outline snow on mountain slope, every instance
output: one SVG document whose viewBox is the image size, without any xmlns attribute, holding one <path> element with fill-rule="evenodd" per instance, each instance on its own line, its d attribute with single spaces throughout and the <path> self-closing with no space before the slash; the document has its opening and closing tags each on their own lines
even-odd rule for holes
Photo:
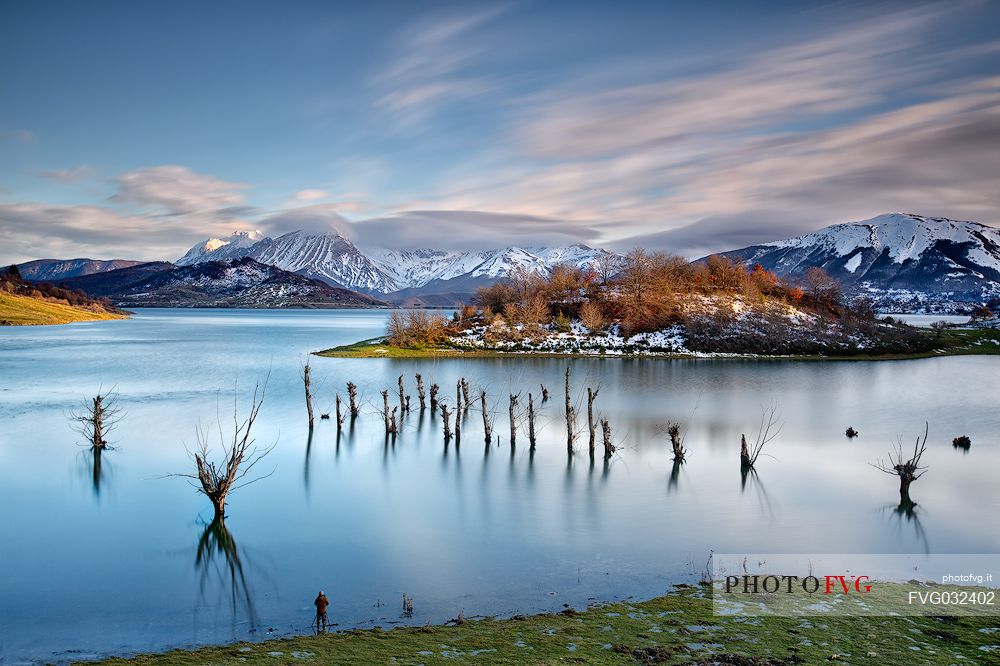
<svg viewBox="0 0 1000 666">
<path fill-rule="evenodd" d="M 275 239 L 265 238 L 250 248 L 247 255 L 262 263 L 274 265 L 286 270 L 322 280 L 336 286 L 370 292 L 388 293 L 400 288 L 394 275 L 367 257 L 352 242 L 335 232 L 313 233 L 297 231 L 286 234 Z"/>
<path fill-rule="evenodd" d="M 450 291 L 449 282 L 457 289 L 467 292 L 471 285 L 486 283 L 510 276 L 520 270 L 546 275 L 556 264 L 569 263 L 584 268 L 595 267 L 602 256 L 614 257 L 620 263 L 624 260 L 618 255 L 579 244 L 553 248 L 544 247 L 525 249 L 514 247 L 492 250 L 465 252 L 427 249 L 395 250 L 378 247 L 358 247 L 336 232 L 312 233 L 297 231 L 275 239 L 263 238 L 249 245 L 211 239 L 192 248 L 177 264 L 186 265 L 225 258 L 250 257 L 258 261 L 322 280 L 334 285 L 374 293 L 385 294 L 427 287 L 433 291 Z"/>
<path fill-rule="evenodd" d="M 260 232 L 252 229 L 252 231 L 236 231 L 227 239 L 211 238 L 191 248 L 185 255 L 175 262 L 178 266 L 192 265 L 206 261 L 241 258 L 246 255 L 246 251 L 265 236 Z"/>
<path fill-rule="evenodd" d="M 896 292 L 918 299 L 983 302 L 1000 293 L 1000 229 L 973 222 L 928 217 L 912 214 L 892 213 L 859 222 L 832 225 L 816 232 L 781 241 L 748 247 L 722 254 L 750 265 L 758 263 L 782 276 L 798 277 L 811 267 L 820 267 L 839 280 L 850 292 L 874 295 Z"/>
</svg>

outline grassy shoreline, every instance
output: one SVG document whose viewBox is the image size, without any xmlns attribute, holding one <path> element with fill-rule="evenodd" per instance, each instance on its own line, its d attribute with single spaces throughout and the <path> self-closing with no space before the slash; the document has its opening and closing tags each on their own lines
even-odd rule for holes
<svg viewBox="0 0 1000 666">
<path fill-rule="evenodd" d="M 127 319 L 128 315 L 102 311 L 100 312 L 70 305 L 9 293 L 0 293 L 0 326 L 56 325 L 76 322 L 121 319 Z"/>
<path fill-rule="evenodd" d="M 799 360 L 900 360 L 959 355 L 1000 355 L 1000 329 L 952 329 L 941 333 L 941 346 L 935 350 L 924 352 L 891 354 L 813 355 L 695 354 L 651 352 L 641 353 L 573 353 L 557 351 L 512 351 L 450 347 L 428 348 L 402 348 L 387 344 L 384 337 L 371 338 L 350 344 L 314 352 L 316 356 L 336 358 L 440 358 L 445 357 L 472 358 L 648 358 L 683 359 L 708 358 L 712 359 Z"/>
<path fill-rule="evenodd" d="M 630 601 L 594 606 L 579 612 L 569 608 L 560 613 L 515 617 L 503 620 L 489 618 L 432 626 L 358 630 L 230 645 L 106 660 L 103 664 L 146 664 L 161 665 L 263 663 L 384 664 L 435 664 L 446 663 L 527 664 L 583 663 L 594 664 L 726 664 L 736 666 L 754 666 L 827 663 L 928 664 L 981 663 L 1000 654 L 1000 617 L 778 617 L 756 618 L 712 615 L 711 590 L 706 586 L 680 586 L 664 595 L 645 601 Z"/>
</svg>

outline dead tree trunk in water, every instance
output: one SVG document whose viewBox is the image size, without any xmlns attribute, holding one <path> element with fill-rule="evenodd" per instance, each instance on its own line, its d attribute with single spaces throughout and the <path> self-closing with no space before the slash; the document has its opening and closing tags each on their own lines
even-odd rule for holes
<svg viewBox="0 0 1000 666">
<path fill-rule="evenodd" d="M 432 414 L 437 410 L 438 402 L 437 396 L 440 388 L 437 384 L 432 384 L 430 388 L 430 405 Z"/>
<path fill-rule="evenodd" d="M 900 481 L 899 491 L 900 495 L 900 509 L 910 509 L 916 505 L 909 496 L 910 485 L 926 473 L 926 466 L 921 466 L 921 459 L 926 450 L 926 443 L 929 432 L 929 422 L 925 426 L 925 433 L 922 440 L 918 435 L 913 453 L 908 459 L 904 458 L 901 441 L 897 446 L 894 452 L 890 453 L 888 462 L 881 462 L 871 465 L 885 473 L 898 476 Z"/>
<path fill-rule="evenodd" d="M 602 429 L 604 452 L 605 461 L 609 459 L 616 449 L 612 440 L 612 433 L 610 424 L 606 418 L 602 418 L 600 422 Z"/>
<path fill-rule="evenodd" d="M 71 414 L 71 420 L 75 423 L 71 426 L 88 441 L 92 450 L 99 451 L 106 449 L 109 445 L 106 437 L 123 417 L 122 409 L 118 406 L 117 395 L 113 393 L 107 393 L 103 394 L 99 392 L 94 398 L 84 401 L 85 407 L 78 411 L 74 410 Z"/>
<path fill-rule="evenodd" d="M 492 427 L 489 418 L 487 404 L 486 394 L 485 390 L 481 390 L 480 395 L 482 413 L 485 442 L 488 446 L 491 442 L 492 436 Z"/>
<path fill-rule="evenodd" d="M 587 390 L 588 396 L 588 404 L 587 408 L 588 412 L 589 442 L 589 450 L 591 457 L 594 454 L 596 438 L 596 424 L 593 411 L 593 403 L 598 394 L 599 389 L 591 389 L 589 386 Z"/>
<path fill-rule="evenodd" d="M 303 377 L 305 393 L 305 397 L 308 415 L 308 419 L 309 429 L 312 430 L 314 426 L 314 415 L 312 403 L 311 388 L 311 371 L 309 363 L 307 361 L 303 370 Z"/>
<path fill-rule="evenodd" d="M 571 456 L 573 452 L 574 432 L 574 409 L 571 403 L 571 398 L 570 369 L 568 366 L 565 373 L 565 414 L 567 433 L 567 444 L 568 452 Z"/>
<path fill-rule="evenodd" d="M 464 407 L 463 406 L 464 411 L 468 411 L 470 403 L 470 388 L 469 384 L 463 376 L 460 381 L 462 391 Z"/>
<path fill-rule="evenodd" d="M 360 412 L 357 400 L 357 388 L 355 384 L 351 382 L 347 382 L 347 389 L 349 401 L 349 411 L 352 419 L 356 418 Z"/>
<path fill-rule="evenodd" d="M 536 443 L 534 422 L 535 416 L 533 400 L 533 396 L 529 392 L 528 415 L 528 434 L 530 451 L 534 451 Z"/>
<path fill-rule="evenodd" d="M 447 445 L 451 438 L 450 421 L 450 414 L 446 404 L 441 404 L 440 409 L 442 417 L 444 440 Z"/>
<path fill-rule="evenodd" d="M 679 424 L 674 422 L 667 422 L 665 430 L 670 439 L 673 452 L 673 459 L 679 463 L 683 463 L 686 458 L 686 451 L 683 447 Z M 745 446 L 745 437 L 744 442 L 741 446 Z"/>
<path fill-rule="evenodd" d="M 388 390 L 382 390 L 383 403 L 383 407 L 382 414 L 384 419 L 384 423 L 386 435 L 390 435 L 390 412 L 388 404 Z"/>
<path fill-rule="evenodd" d="M 548 401 L 549 399 L 549 392 L 547 388 L 542 384 L 541 386 L 540 384 L 541 390 L 541 394 L 542 402 L 544 403 Z"/>
<path fill-rule="evenodd" d="M 455 417 L 454 430 L 456 446 L 457 448 L 460 444 L 461 436 L 461 413 L 457 407 L 454 414 Z"/>
<path fill-rule="evenodd" d="M 342 402 L 339 393 L 335 396 L 336 411 L 337 429 L 338 433 L 342 430 L 342 426 L 345 418 L 342 412 Z"/>
<path fill-rule="evenodd" d="M 418 395 L 420 406 L 421 411 L 425 410 L 425 393 L 423 380 L 421 374 L 417 373 L 415 376 Z"/>
<path fill-rule="evenodd" d="M 751 459 L 745 434 L 741 434 L 741 448 L 740 453 L 741 469 L 749 469 L 752 465 Z"/>
<path fill-rule="evenodd" d="M 409 411 L 406 408 L 406 397 L 404 391 L 403 375 L 400 375 L 398 379 L 399 405 L 400 413 L 400 417 L 405 411 Z"/>
<path fill-rule="evenodd" d="M 223 460 L 218 464 L 209 460 L 209 431 L 199 428 L 197 435 L 199 447 L 193 455 L 197 474 L 175 474 L 170 476 L 178 476 L 197 480 L 200 486 L 199 491 L 209 498 L 215 511 L 215 518 L 221 521 L 224 517 L 226 501 L 229 491 L 258 479 L 240 483 L 259 461 L 273 449 L 274 445 L 261 450 L 255 447 L 252 430 L 263 402 L 265 389 L 258 385 L 254 391 L 250 410 L 248 415 L 241 423 L 234 407 L 234 421 L 235 427 L 230 444 L 223 444 Z"/>
<path fill-rule="evenodd" d="M 510 393 L 509 398 L 509 409 L 510 431 L 510 442 L 512 449 L 516 444 L 516 409 L 518 400 L 518 396 Z"/>
<path fill-rule="evenodd" d="M 458 414 L 462 412 L 462 382 L 460 379 L 456 384 L 456 409 L 455 407 L 456 419 Z"/>
<path fill-rule="evenodd" d="M 398 428 L 397 413 L 398 407 L 393 406 L 389 419 L 389 431 L 394 437 L 398 432 Z"/>
</svg>

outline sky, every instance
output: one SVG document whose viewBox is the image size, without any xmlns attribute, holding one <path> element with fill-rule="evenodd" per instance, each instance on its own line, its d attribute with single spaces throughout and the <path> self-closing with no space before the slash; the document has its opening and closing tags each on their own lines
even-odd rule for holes
<svg viewBox="0 0 1000 666">
<path fill-rule="evenodd" d="M 604 2 L 544 0 L 501 3 L 242 1 L 185 2 L 0 0 L 0 262 L 76 257 L 173 260 L 201 240 L 247 228 L 275 235 L 299 229 L 337 230 L 362 245 L 459 249 L 580 242 L 622 250 L 641 245 L 692 257 L 787 237 L 888 212 L 909 212 L 1000 224 L 1000 3 L 987 1 L 905 2 Z"/>
</svg>

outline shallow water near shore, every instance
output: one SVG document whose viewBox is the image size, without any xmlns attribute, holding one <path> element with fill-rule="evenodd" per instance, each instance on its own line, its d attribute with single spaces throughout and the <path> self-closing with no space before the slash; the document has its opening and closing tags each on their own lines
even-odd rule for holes
<svg viewBox="0 0 1000 666">
<path fill-rule="evenodd" d="M 332 599 L 331 620 L 342 627 L 437 622 L 459 615 L 515 614 L 660 593 L 671 583 L 697 580 L 710 552 L 994 553 L 1000 549 L 995 517 L 1000 506 L 1000 414 L 996 398 L 1000 356 L 965 356 L 878 362 L 672 359 L 311 359 L 317 412 L 333 412 L 334 393 L 355 381 L 364 404 L 362 416 L 338 438 L 333 420 L 319 420 L 309 439 L 300 373 L 309 352 L 376 336 L 384 330 L 386 311 L 140 310 L 133 319 L 0 331 L 0 501 L 5 506 L 0 556 L 0 659 L 5 663 L 57 661 L 308 632 L 315 593 L 323 588 Z M 211 505 L 182 479 L 163 476 L 190 470 L 197 426 L 231 423 L 234 386 L 241 411 L 254 384 L 268 376 L 267 396 L 257 427 L 257 442 L 277 446 L 259 466 L 266 477 L 231 494 L 224 529 L 211 525 Z M 399 436 L 386 443 L 377 407 L 386 388 L 394 402 L 399 374 L 412 395 L 416 371 L 452 405 L 459 377 L 488 392 L 498 442 L 485 448 L 479 411 L 464 416 L 461 446 L 442 442 L 440 420 L 419 412 L 415 395 Z M 68 412 L 101 388 L 115 387 L 126 413 L 98 467 L 69 426 Z M 909 446 L 929 421 L 928 474 L 912 486 L 916 512 L 898 512 L 896 481 L 867 465 L 888 453 L 898 436 Z M 763 407 L 773 404 L 782 412 L 783 429 L 758 463 L 758 474 L 742 478 L 738 461 L 740 433 L 753 434 Z M 607 462 L 587 455 L 585 386 L 600 387 L 595 409 L 611 421 L 620 450 Z M 539 411 L 539 447 L 530 454 L 523 420 L 515 448 L 509 444 L 508 395 L 518 394 L 522 413 L 530 391 L 538 402 L 542 382 L 553 396 Z M 569 365 L 582 434 L 568 459 L 562 413 L 563 373 Z M 668 420 L 682 423 L 690 459 L 675 471 L 665 438 L 654 427 Z M 414 617 L 401 619 L 402 593 L 414 597 Z M 953 448 L 951 438 L 965 433 L 973 442 L 968 452 Z M 851 441 L 843 435 L 848 425 L 862 433 Z"/>
</svg>

